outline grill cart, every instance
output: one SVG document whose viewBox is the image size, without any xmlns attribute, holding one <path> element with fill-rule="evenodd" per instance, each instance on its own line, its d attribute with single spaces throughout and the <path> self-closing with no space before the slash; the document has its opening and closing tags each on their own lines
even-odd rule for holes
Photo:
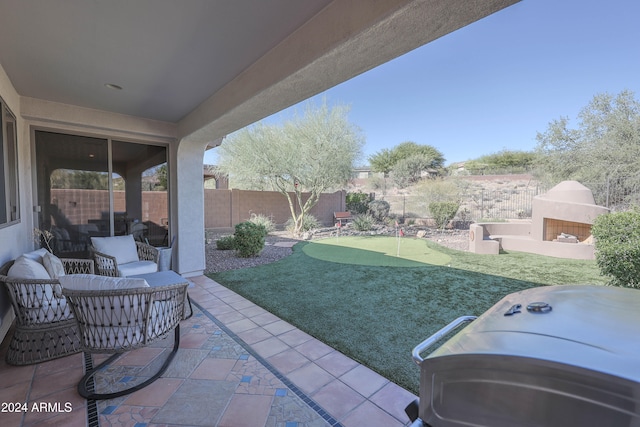
<svg viewBox="0 0 640 427">
<path fill-rule="evenodd" d="M 489 426 L 493 427 L 536 426 L 552 427 L 591 426 L 640 426 L 640 290 L 598 286 L 550 286 L 530 289 L 506 296 L 480 317 L 460 317 L 413 349 L 413 359 L 420 367 L 420 382 L 419 399 L 405 409 L 415 427 Z M 442 339 L 467 322 L 465 327 L 425 358 L 420 356 Z"/>
</svg>

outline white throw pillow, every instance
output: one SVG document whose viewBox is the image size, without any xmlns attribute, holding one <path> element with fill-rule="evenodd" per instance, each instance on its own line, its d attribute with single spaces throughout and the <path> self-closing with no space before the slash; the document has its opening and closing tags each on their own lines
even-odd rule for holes
<svg viewBox="0 0 640 427">
<path fill-rule="evenodd" d="M 102 237 L 91 237 L 92 244 L 96 251 L 107 255 L 115 257 L 118 264 L 123 264 L 131 262 L 139 261 L 137 250 L 137 247 L 132 235 L 123 235 L 125 236 Z"/>
<path fill-rule="evenodd" d="M 64 267 L 60 259 L 56 256 L 48 252 L 43 256 L 43 263 L 46 270 L 52 279 L 57 279 L 60 277 L 65 275 Z"/>
<path fill-rule="evenodd" d="M 7 274 L 7 277 L 27 279 L 40 279 L 47 280 L 51 279 L 50 275 L 42 264 L 24 255 L 22 255 L 16 259 L 14 263 L 9 270 Z"/>
<path fill-rule="evenodd" d="M 116 277 L 102 276 L 87 274 L 71 274 L 60 277 L 59 280 L 61 287 L 74 290 L 102 290 L 123 289 L 149 287 L 149 286 L 145 279 L 137 278 Z"/>
<path fill-rule="evenodd" d="M 23 256 L 38 262 L 41 264 L 43 263 L 43 257 L 49 252 L 48 250 L 44 248 L 39 248 L 41 249 L 34 250 L 34 251 L 23 254 Z"/>
</svg>

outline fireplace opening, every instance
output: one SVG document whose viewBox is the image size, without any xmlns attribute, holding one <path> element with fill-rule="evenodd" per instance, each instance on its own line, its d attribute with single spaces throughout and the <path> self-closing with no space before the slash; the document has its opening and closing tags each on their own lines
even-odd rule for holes
<svg viewBox="0 0 640 427">
<path fill-rule="evenodd" d="M 587 240 L 591 235 L 591 224 L 567 221 L 548 218 L 544 218 L 544 231 L 543 240 L 548 241 L 552 241 L 556 240 L 561 241 L 565 240 L 558 237 L 564 235 L 576 236 L 578 243 Z"/>
</svg>

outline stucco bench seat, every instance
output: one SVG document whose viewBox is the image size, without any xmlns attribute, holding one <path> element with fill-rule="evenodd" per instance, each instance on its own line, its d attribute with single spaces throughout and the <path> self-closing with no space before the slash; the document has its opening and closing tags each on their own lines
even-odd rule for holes
<svg viewBox="0 0 640 427">
<path fill-rule="evenodd" d="M 94 272 L 92 260 L 82 259 L 59 259 L 43 249 L 22 255 L 14 261 L 10 261 L 0 268 L 0 279 L 7 291 L 16 319 L 13 333 L 6 356 L 7 363 L 13 365 L 27 365 L 46 361 L 76 353 L 80 351 L 79 337 L 75 320 L 64 297 L 56 297 L 54 288 L 59 287 L 59 276 L 69 274 L 90 274 Z M 45 258 L 54 260 L 59 269 L 51 274 L 42 263 Z"/>
</svg>

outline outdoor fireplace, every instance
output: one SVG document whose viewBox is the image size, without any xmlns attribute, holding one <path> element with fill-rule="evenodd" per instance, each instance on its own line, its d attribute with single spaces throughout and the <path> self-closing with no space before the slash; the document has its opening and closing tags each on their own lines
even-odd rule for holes
<svg viewBox="0 0 640 427">
<path fill-rule="evenodd" d="M 497 254 L 502 250 L 513 250 L 563 258 L 584 259 L 595 259 L 593 240 L 591 236 L 591 227 L 597 216 L 610 212 L 607 208 L 596 205 L 592 192 L 588 188 L 576 181 L 563 181 L 544 194 L 534 197 L 532 205 L 532 218 L 530 222 L 505 223 L 483 223 L 471 224 L 469 235 L 470 242 L 469 247 L 471 252 L 486 254 Z"/>
<path fill-rule="evenodd" d="M 545 194 L 537 196 L 533 199 L 532 214 L 532 238 L 537 240 L 567 242 L 574 243 L 585 242 L 590 243 L 591 227 L 596 217 L 608 212 L 607 208 L 596 205 L 591 190 L 576 181 L 564 181 L 554 187 Z M 576 239 L 562 239 L 562 235 L 574 236 Z"/>
</svg>

